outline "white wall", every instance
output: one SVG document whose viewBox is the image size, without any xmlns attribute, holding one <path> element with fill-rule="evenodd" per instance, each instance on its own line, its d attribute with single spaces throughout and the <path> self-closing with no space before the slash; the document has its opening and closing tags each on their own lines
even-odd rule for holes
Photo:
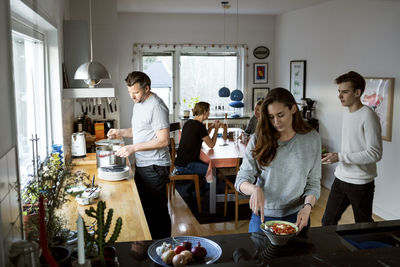
<svg viewBox="0 0 400 267">
<path fill-rule="evenodd" d="M 3 127 L 2 136 L 2 140 L 0 144 L 0 156 L 5 155 L 7 151 L 16 145 L 16 129 L 14 113 L 14 102 L 12 72 L 11 50 L 10 27 L 10 16 L 9 1 L 1 1 L 0 12 L 0 62 L 3 62 L 0 65 L 0 90 L 1 94 L 0 103 L 0 124 L 7 127 Z"/>
<path fill-rule="evenodd" d="M 17 152 L 17 141 L 14 96 L 12 61 L 11 31 L 10 24 L 10 8 L 8 0 L 0 1 L 0 90 L 1 94 L 0 101 L 0 124 L 2 127 L 2 136 L 0 144 L 0 244 L 0 266 L 8 266 L 8 249 L 10 244 L 13 240 L 22 238 L 21 223 L 21 211 L 18 198 L 18 193 L 15 185 L 18 179 Z M 26 4 L 45 18 L 54 26 L 61 25 L 62 20 L 63 0 L 52 1 L 50 0 L 41 0 L 35 1 L 25 0 Z M 54 45 L 59 44 L 61 40 L 55 36 L 50 36 L 49 41 L 51 45 L 49 53 L 54 55 Z M 54 90 L 60 89 L 55 78 L 51 80 L 51 88 Z M 12 0 L 13 4 L 23 5 L 21 0 Z M 53 119 L 61 120 L 61 112 L 58 117 Z M 51 70 L 59 74 L 59 70 Z M 56 135 L 60 136 L 61 129 Z M 60 137 L 55 139 L 59 141 Z M 57 82 L 60 83 L 60 78 Z"/>
<path fill-rule="evenodd" d="M 183 44 L 187 43 L 200 44 L 224 44 L 224 15 L 177 14 L 150 14 L 128 13 L 118 13 L 118 45 L 119 75 L 118 84 L 121 107 L 121 127 L 130 127 L 130 122 L 132 110 L 132 101 L 128 95 L 124 80 L 127 74 L 134 70 L 132 61 L 133 55 L 133 43 L 140 43 Z M 270 68 L 269 73 L 269 84 L 265 85 L 270 87 L 273 83 L 274 69 L 272 66 L 275 51 L 274 42 L 275 16 L 245 15 L 239 15 L 239 25 L 238 44 L 247 44 L 249 48 L 248 53 L 247 82 L 246 90 L 244 98 L 245 111 L 248 115 L 251 111 L 251 107 L 252 87 L 261 87 L 252 85 L 253 62 L 256 62 L 252 54 L 253 49 L 260 45 L 268 46 L 272 54 L 266 59 L 256 61 L 259 62 L 268 62 Z M 236 43 L 236 25 L 234 22 L 237 15 L 227 15 L 226 20 L 226 38 L 225 43 L 230 44 Z"/>
<path fill-rule="evenodd" d="M 0 1 L 0 62 L 3 62 L 0 65 L 0 91 L 1 95 L 0 100 L 0 123 L 3 127 L 2 134 L 2 139 L 0 145 L 0 266 L 4 266 L 7 258 L 8 241 L 13 237 L 11 221 L 12 223 L 15 218 L 11 218 L 11 204 L 10 206 L 11 197 L 9 187 L 9 180 L 7 162 L 7 152 L 13 153 L 14 159 L 16 155 L 14 148 L 16 144 L 16 129 L 14 111 L 14 102 L 12 74 L 10 27 L 10 12 L 9 1 Z M 20 232 L 18 237 L 22 237 Z M 14 171 L 16 171 L 16 167 L 14 167 Z"/>
<path fill-rule="evenodd" d="M 400 148 L 400 109 L 400 72 L 400 2 L 396 1 L 335 0 L 330 2 L 278 16 L 276 23 L 276 45 L 277 49 L 275 66 L 276 70 L 275 85 L 289 88 L 289 60 L 302 59 L 307 60 L 307 71 L 306 96 L 317 100 L 317 116 L 319 120 L 323 145 L 330 151 L 339 151 L 341 139 L 341 116 L 342 108 L 338 99 L 337 87 L 334 83 L 334 79 L 341 74 L 349 71 L 354 70 L 365 76 L 380 77 L 396 77 L 395 83 L 392 142 L 384 142 L 382 159 L 378 164 L 378 176 L 376 180 L 374 207 L 374 213 L 386 219 L 400 219 L 400 181 L 399 177 L 400 169 L 398 152 Z M 323 184 L 329 188 L 333 180 L 334 166 L 323 165 Z"/>
</svg>

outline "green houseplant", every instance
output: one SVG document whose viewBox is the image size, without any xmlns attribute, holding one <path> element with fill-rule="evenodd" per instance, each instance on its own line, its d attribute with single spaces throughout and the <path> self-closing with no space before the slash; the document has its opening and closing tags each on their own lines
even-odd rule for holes
<svg viewBox="0 0 400 267">
<path fill-rule="evenodd" d="M 190 116 L 190 111 L 194 108 L 195 104 L 199 102 L 200 100 L 201 99 L 197 96 L 198 97 L 192 97 L 189 99 L 183 98 L 182 101 L 185 106 L 185 109 L 183 111 L 183 115 L 186 119 L 187 118 Z"/>
<path fill-rule="evenodd" d="M 62 245 L 66 243 L 69 232 L 65 227 L 65 220 L 61 215 L 57 214 L 57 210 L 70 199 L 66 198 L 65 188 L 85 179 L 88 175 L 82 172 L 72 172 L 72 164 L 62 162 L 58 154 L 53 154 L 45 158 L 43 162 L 39 163 L 37 169 L 37 176 L 31 175 L 30 180 L 22 190 L 21 196 L 24 204 L 24 216 L 29 216 L 29 219 L 24 219 L 26 236 L 28 240 L 38 240 L 39 236 L 39 219 L 38 221 L 39 199 L 40 194 L 44 197 L 45 207 L 45 213 L 46 229 L 49 246 Z"/>
<path fill-rule="evenodd" d="M 97 206 L 97 210 L 90 206 L 90 209 L 86 209 L 85 212 L 88 216 L 93 218 L 97 221 L 94 222 L 94 232 L 91 234 L 87 231 L 86 226 L 84 221 L 84 233 L 86 248 L 88 252 L 88 255 L 97 257 L 99 262 L 100 266 L 110 266 L 113 259 L 105 259 L 104 250 L 115 243 L 121 231 L 122 227 L 122 218 L 118 217 L 115 223 L 114 231 L 106 242 L 106 238 L 109 232 L 112 221 L 113 213 L 113 209 L 111 208 L 108 210 L 106 220 L 105 217 L 106 202 L 102 201 L 98 201 Z M 96 261 L 91 263 L 96 266 Z"/>
</svg>

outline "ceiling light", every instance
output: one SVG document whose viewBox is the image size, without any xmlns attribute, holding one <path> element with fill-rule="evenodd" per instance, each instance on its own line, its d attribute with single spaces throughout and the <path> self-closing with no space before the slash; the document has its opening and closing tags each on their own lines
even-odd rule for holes
<svg viewBox="0 0 400 267">
<path fill-rule="evenodd" d="M 100 83 L 102 79 L 111 79 L 110 75 L 105 67 L 100 63 L 93 60 L 93 55 L 92 32 L 92 19 L 91 4 L 91 0 L 89 0 L 89 22 L 90 44 L 90 62 L 87 62 L 79 66 L 75 73 L 74 78 L 78 80 L 83 80 L 91 88 Z"/>
<path fill-rule="evenodd" d="M 218 93 L 219 97 L 229 97 L 230 95 L 230 90 L 225 85 L 225 54 L 224 56 L 224 86 L 219 89 Z M 228 1 L 222 1 L 221 3 L 222 7 L 224 10 L 224 49 L 225 47 L 225 28 L 226 20 L 225 16 L 226 12 L 226 9 L 228 9 L 232 6 L 230 6 Z"/>
</svg>

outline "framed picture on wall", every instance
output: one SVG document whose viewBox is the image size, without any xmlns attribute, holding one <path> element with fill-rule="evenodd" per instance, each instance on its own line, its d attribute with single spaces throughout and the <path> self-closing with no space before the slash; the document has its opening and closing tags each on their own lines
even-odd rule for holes
<svg viewBox="0 0 400 267">
<path fill-rule="evenodd" d="M 268 83 L 268 63 L 254 63 L 254 84 L 259 84 Z"/>
<path fill-rule="evenodd" d="M 377 114 L 380 120 L 381 127 L 382 131 L 382 139 L 386 141 L 391 141 L 392 129 L 393 104 L 394 84 L 394 78 L 367 77 L 365 77 L 366 85 L 365 90 L 361 98 L 362 103 L 372 108 Z"/>
<path fill-rule="evenodd" d="M 297 103 L 300 103 L 301 98 L 304 98 L 306 94 L 305 94 L 306 72 L 306 61 L 304 60 L 292 60 L 294 61 L 290 61 L 290 90 L 294 97 Z"/>
<path fill-rule="evenodd" d="M 252 106 L 252 110 L 254 110 L 254 107 L 256 103 L 260 100 L 264 100 L 269 91 L 269 88 L 267 87 L 263 87 L 265 88 L 253 88 Z"/>
</svg>

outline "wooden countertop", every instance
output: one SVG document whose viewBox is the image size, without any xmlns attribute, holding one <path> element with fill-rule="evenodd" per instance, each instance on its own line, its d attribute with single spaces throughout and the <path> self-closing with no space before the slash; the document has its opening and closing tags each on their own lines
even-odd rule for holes
<svg viewBox="0 0 400 267">
<path fill-rule="evenodd" d="M 100 200 L 106 201 L 107 208 L 106 213 L 109 208 L 114 208 L 113 223 L 110 230 L 113 231 L 115 222 L 118 217 L 121 217 L 123 222 L 122 229 L 117 241 L 121 242 L 143 240 L 152 240 L 151 236 L 144 213 L 133 176 L 132 171 L 130 179 L 119 181 L 105 181 L 98 178 L 96 164 L 96 153 L 88 153 L 85 158 L 73 159 L 73 163 L 75 164 L 74 171 L 84 171 L 92 177 L 96 174 L 95 185 L 101 187 Z M 83 206 L 78 204 L 72 196 L 70 198 L 71 201 L 67 202 L 61 210 L 67 220 L 67 227 L 72 230 L 76 230 L 76 221 L 79 213 L 84 219 L 87 226 L 94 220 L 87 216 L 84 211 L 92 206 L 96 209 L 97 201 L 90 205 Z"/>
</svg>

